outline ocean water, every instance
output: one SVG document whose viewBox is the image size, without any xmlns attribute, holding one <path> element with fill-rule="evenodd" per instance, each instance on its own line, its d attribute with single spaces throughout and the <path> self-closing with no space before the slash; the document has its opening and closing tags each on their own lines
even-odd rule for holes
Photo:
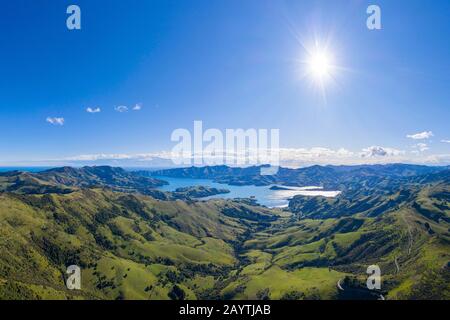
<svg viewBox="0 0 450 320">
<path fill-rule="evenodd" d="M 321 188 L 316 186 L 294 187 L 285 187 L 290 189 L 288 190 L 271 190 L 271 186 L 236 186 L 224 184 L 220 184 L 208 179 L 201 179 L 179 178 L 165 177 L 161 176 L 156 178 L 169 182 L 169 185 L 158 188 L 163 191 L 173 191 L 178 188 L 182 187 L 197 186 L 204 186 L 230 190 L 230 193 L 217 195 L 209 197 L 201 198 L 205 200 L 215 198 L 233 199 L 234 198 L 249 198 L 254 197 L 259 204 L 269 207 L 287 207 L 290 198 L 294 197 L 295 195 L 314 196 L 336 197 L 341 191 L 326 191 Z"/>
</svg>

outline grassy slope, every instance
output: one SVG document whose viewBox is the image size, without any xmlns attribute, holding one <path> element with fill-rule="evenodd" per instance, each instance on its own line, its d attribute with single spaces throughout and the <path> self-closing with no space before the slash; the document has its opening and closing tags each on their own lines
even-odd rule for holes
<svg viewBox="0 0 450 320">
<path fill-rule="evenodd" d="M 218 200 L 206 202 L 162 201 L 136 194 L 127 194 L 100 189 L 85 189 L 66 194 L 24 195 L 0 193 L 0 298 L 49 299 L 73 299 L 88 298 L 111 299 L 165 299 L 175 283 L 184 290 L 186 298 L 291 299 L 337 298 L 336 281 L 350 275 L 361 282 L 365 281 L 367 265 L 377 264 L 381 267 L 383 279 L 383 292 L 389 298 L 449 298 L 448 264 L 450 260 L 448 211 L 447 186 L 435 186 L 421 189 L 412 202 L 375 217 L 369 216 L 363 212 L 350 217 L 321 219 L 298 219 L 290 214 L 230 201 Z M 71 264 L 81 265 L 83 272 L 81 291 L 67 291 L 64 285 L 65 267 Z"/>
<path fill-rule="evenodd" d="M 244 205 L 221 201 L 197 202 L 190 204 L 180 201 L 171 202 L 155 200 L 146 196 L 124 194 L 97 189 L 86 189 L 65 195 L 30 195 L 0 194 L 0 253 L 0 296 L 7 297 L 76 298 L 80 296 L 112 299 L 117 298 L 137 299 L 152 298 L 164 299 L 174 283 L 180 283 L 189 298 L 195 298 L 203 288 L 197 288 L 203 277 L 210 283 L 212 275 L 217 278 L 237 263 L 232 242 L 257 223 L 227 216 L 220 213 L 223 207 L 240 209 Z M 76 293 L 64 289 L 64 269 L 71 264 L 77 264 L 83 267 L 83 291 Z M 257 208 L 251 210 L 267 216 L 267 209 Z"/>
</svg>

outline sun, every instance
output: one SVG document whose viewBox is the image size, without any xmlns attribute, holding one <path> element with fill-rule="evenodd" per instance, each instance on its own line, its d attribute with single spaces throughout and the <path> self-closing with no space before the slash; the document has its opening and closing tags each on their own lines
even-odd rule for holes
<svg viewBox="0 0 450 320">
<path fill-rule="evenodd" d="M 301 80 L 306 80 L 309 85 L 307 89 L 312 93 L 320 95 L 322 98 L 324 103 L 327 104 L 327 95 L 332 92 L 336 92 L 336 89 L 341 90 L 340 82 L 342 78 L 342 73 L 351 70 L 341 65 L 342 59 L 342 54 L 338 48 L 330 39 L 324 40 L 317 40 L 317 39 L 308 43 L 300 41 L 302 51 L 300 55 L 302 57 L 296 60 L 296 68 Z"/>
<path fill-rule="evenodd" d="M 333 68 L 332 63 L 331 55 L 327 52 L 323 50 L 318 50 L 310 55 L 309 59 L 307 60 L 308 72 L 312 78 L 322 84 L 329 78 L 331 77 Z"/>
</svg>

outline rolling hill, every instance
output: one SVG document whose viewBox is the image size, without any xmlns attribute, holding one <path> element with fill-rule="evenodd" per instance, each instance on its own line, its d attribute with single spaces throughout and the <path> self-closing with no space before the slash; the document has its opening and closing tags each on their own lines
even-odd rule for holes
<svg viewBox="0 0 450 320">
<path fill-rule="evenodd" d="M 382 295 L 387 299 L 449 299 L 450 251 L 450 188 L 448 169 L 397 165 L 379 168 L 315 167 L 295 174 L 290 171 L 289 177 L 309 176 L 310 180 L 322 178 L 344 189 L 336 199 L 295 197 L 287 210 L 269 209 L 245 200 L 222 200 L 198 201 L 185 195 L 178 199 L 176 193 L 156 191 L 153 187 L 164 182 L 116 168 L 102 167 L 76 169 L 66 168 L 56 169 L 37 174 L 18 172 L 2 173 L 0 179 L 0 299 L 337 299 L 358 298 L 375 299 Z M 382 289 L 374 292 L 365 289 L 366 268 L 373 264 L 380 266 L 382 273 Z M 66 269 L 72 263 L 82 268 L 82 290 L 69 291 L 65 286 Z M 286 176 L 284 184 L 305 183 Z M 201 188 L 188 189 L 178 192 L 207 192 Z M 220 168 L 228 175 L 231 168 Z M 195 169 L 211 172 L 211 168 Z M 339 281 L 344 291 L 336 287 Z"/>
<path fill-rule="evenodd" d="M 112 188 L 118 191 L 137 191 L 143 193 L 148 192 L 154 188 L 167 184 L 167 182 L 157 179 L 141 176 L 123 169 L 105 166 L 79 168 L 65 167 L 52 169 L 37 173 L 33 173 L 14 171 L 12 172 L 0 173 L 0 191 L 26 193 L 24 194 L 37 193 L 57 193 L 58 189 L 62 193 L 68 192 L 75 187 L 92 187 L 99 186 Z"/>
</svg>

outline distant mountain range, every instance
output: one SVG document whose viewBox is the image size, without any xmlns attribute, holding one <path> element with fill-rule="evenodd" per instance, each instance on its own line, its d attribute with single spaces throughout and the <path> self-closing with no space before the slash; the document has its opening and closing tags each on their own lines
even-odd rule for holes
<svg viewBox="0 0 450 320">
<path fill-rule="evenodd" d="M 419 176 L 447 171 L 448 174 L 450 167 L 435 167 L 415 165 L 399 164 L 391 164 L 387 165 L 370 165 L 348 166 L 314 166 L 296 169 L 284 168 L 281 167 L 275 175 L 260 175 L 262 166 L 257 166 L 242 168 L 223 166 L 197 167 L 181 168 L 152 171 L 147 173 L 147 175 L 187 178 L 212 179 L 217 182 L 233 185 L 254 185 L 259 186 L 275 184 L 280 184 L 288 186 L 322 186 L 327 189 L 332 189 L 341 188 L 355 183 L 377 181 L 381 179 L 399 178 Z M 145 172 L 141 171 L 138 174 L 145 175 Z"/>
<path fill-rule="evenodd" d="M 149 177 L 144 177 L 120 168 L 116 168 L 107 166 L 100 166 L 96 167 L 87 167 L 79 168 L 65 167 L 52 169 L 36 173 L 23 172 L 17 171 L 0 173 L 0 191 L 43 194 L 48 193 L 68 193 L 75 187 L 93 187 L 97 186 L 108 187 L 121 191 L 138 191 L 144 194 L 151 189 L 167 184 L 167 182 Z"/>
<path fill-rule="evenodd" d="M 0 175 L 0 299 L 350 299 L 376 299 L 382 296 L 387 299 L 450 299 L 450 176 L 448 167 L 429 167 L 398 164 L 383 166 L 317 166 L 301 169 L 281 169 L 276 176 L 259 176 L 259 167 L 245 168 L 214 167 L 177 169 L 154 172 L 132 172 L 112 167 L 56 168 L 39 173 L 9 172 Z M 175 192 L 163 192 L 155 189 L 165 183 L 152 174 L 160 176 L 206 178 L 235 184 L 301 186 L 320 185 L 326 188 L 339 188 L 343 192 L 335 198 L 295 196 L 285 210 L 265 208 L 247 200 L 225 200 L 195 201 L 196 197 L 228 191 L 199 186 L 180 189 Z M 74 263 L 82 268 L 82 290 L 70 291 L 65 287 L 66 267 Z M 371 292 L 366 287 L 367 267 L 374 264 L 380 267 L 382 274 L 382 288 Z"/>
</svg>

